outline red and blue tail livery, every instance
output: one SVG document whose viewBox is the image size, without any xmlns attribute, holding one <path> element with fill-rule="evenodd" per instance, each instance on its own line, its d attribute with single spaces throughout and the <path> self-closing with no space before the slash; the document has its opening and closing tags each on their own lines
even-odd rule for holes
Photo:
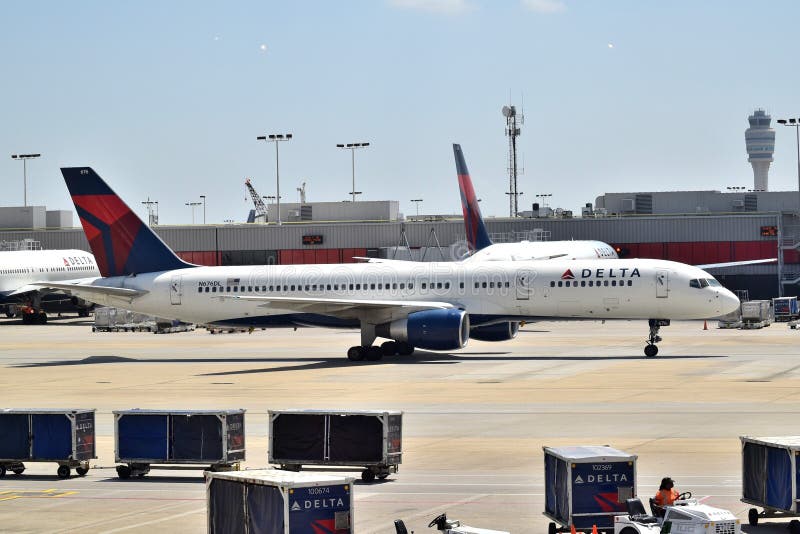
<svg viewBox="0 0 800 534">
<path fill-rule="evenodd" d="M 474 252 L 485 248 L 493 244 L 489 236 L 481 214 L 479 206 L 461 148 L 459 144 L 454 144 L 453 146 L 458 177 L 467 242 L 470 250 Z"/>
<path fill-rule="evenodd" d="M 64 178 L 100 271 L 103 277 L 121 276 L 194 267 L 178 258 L 174 253 L 114 192 L 91 167 L 87 167 L 60 168 Z"/>
</svg>

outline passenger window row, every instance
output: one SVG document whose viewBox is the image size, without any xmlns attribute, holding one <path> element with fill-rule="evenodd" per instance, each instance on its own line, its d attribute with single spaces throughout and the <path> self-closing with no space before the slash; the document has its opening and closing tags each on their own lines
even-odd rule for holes
<svg viewBox="0 0 800 534">
<path fill-rule="evenodd" d="M 632 286 L 632 280 L 599 280 L 595 281 L 593 280 L 585 281 L 587 280 L 577 281 L 578 280 L 554 281 L 550 281 L 550 287 L 610 287 L 617 287 Z"/>
</svg>

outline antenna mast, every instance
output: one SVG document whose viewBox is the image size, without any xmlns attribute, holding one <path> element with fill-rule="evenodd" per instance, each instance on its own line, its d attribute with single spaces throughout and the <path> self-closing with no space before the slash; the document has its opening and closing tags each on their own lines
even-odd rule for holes
<svg viewBox="0 0 800 534">
<path fill-rule="evenodd" d="M 509 180 L 509 217 L 518 217 L 518 205 L 519 195 L 517 178 L 520 173 L 518 166 L 517 139 L 521 133 L 521 125 L 524 124 L 524 116 L 521 111 L 518 113 L 515 106 L 503 106 L 502 113 L 506 120 L 506 128 L 505 132 L 509 142 L 508 166 Z"/>
</svg>

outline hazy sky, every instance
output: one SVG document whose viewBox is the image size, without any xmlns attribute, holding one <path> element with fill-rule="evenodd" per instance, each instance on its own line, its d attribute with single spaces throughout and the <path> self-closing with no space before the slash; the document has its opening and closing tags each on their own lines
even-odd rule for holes
<svg viewBox="0 0 800 534">
<path fill-rule="evenodd" d="M 0 90 L 0 173 L 3 185 L 2 205 L 22 205 L 22 165 L 9 157 L 14 152 L 41 152 L 43 157 L 29 165 L 28 203 L 59 209 L 72 208 L 58 167 L 90 164 L 142 215 L 145 198 L 159 200 L 161 223 L 190 223 L 191 213 L 185 203 L 207 194 L 207 221 L 244 220 L 251 205 L 242 182 L 250 176 L 261 195 L 275 195 L 275 147 L 255 140 L 258 134 L 292 132 L 295 139 L 280 146 L 283 201 L 297 201 L 296 187 L 306 181 L 309 201 L 340 201 L 350 192 L 350 154 L 334 144 L 368 140 L 373 146 L 356 153 L 356 188 L 369 200 L 398 199 L 405 214 L 415 211 L 409 199 L 423 197 L 422 212 L 460 212 L 451 144 L 461 142 L 485 214 L 507 216 L 507 145 L 501 106 L 523 103 L 526 120 L 520 140 L 526 171 L 520 180 L 521 206 L 529 206 L 537 193 L 553 193 L 551 204 L 575 210 L 605 191 L 715 189 L 754 183 L 743 145 L 747 114 L 764 106 L 774 117 L 800 116 L 796 21 L 800 20 L 800 2 L 719 0 L 658 2 L 641 0 L 354 0 L 219 2 L 185 1 L 5 1 L 0 4 L 0 65 L 4 74 Z M 790 128 L 778 128 L 775 158 L 770 174 L 770 190 L 797 189 L 795 135 Z"/>
</svg>

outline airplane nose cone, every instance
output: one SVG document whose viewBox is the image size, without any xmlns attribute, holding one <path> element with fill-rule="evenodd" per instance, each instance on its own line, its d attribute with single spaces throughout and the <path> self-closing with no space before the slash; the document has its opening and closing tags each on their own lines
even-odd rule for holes
<svg viewBox="0 0 800 534">
<path fill-rule="evenodd" d="M 735 294 L 728 290 L 723 288 L 720 292 L 719 297 L 720 302 L 720 306 L 721 316 L 732 312 L 738 309 L 740 305 L 740 300 Z"/>
</svg>

